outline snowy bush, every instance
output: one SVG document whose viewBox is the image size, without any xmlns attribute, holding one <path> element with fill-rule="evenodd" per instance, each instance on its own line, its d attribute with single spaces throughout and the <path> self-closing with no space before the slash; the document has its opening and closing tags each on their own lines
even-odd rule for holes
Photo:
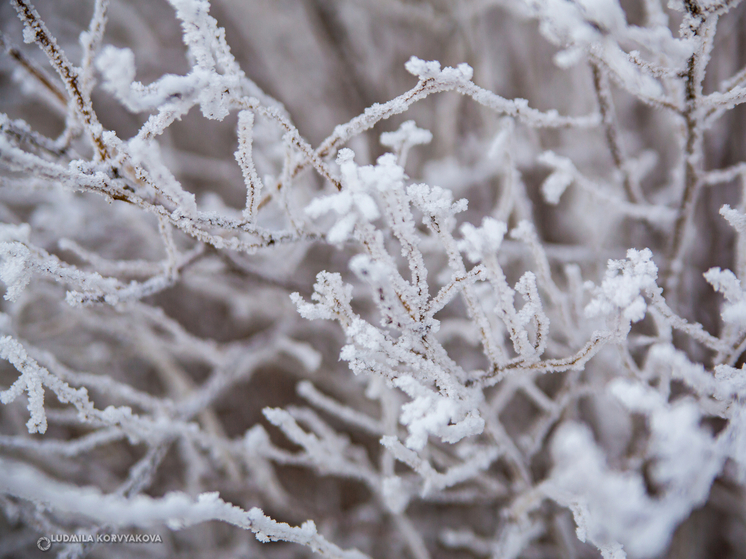
<svg viewBox="0 0 746 559">
<path fill-rule="evenodd" d="M 78 535 L 50 549 L 58 557 L 288 557 L 369 558 L 741 557 L 746 551 L 746 216 L 746 5 L 734 0 L 294 0 L 43 1 L 11 0 L 0 8 L 0 278 L 5 288 L 0 317 L 0 556 L 37 557 L 40 536 Z M 96 543 L 101 535 L 159 534 L 159 544 Z"/>
</svg>

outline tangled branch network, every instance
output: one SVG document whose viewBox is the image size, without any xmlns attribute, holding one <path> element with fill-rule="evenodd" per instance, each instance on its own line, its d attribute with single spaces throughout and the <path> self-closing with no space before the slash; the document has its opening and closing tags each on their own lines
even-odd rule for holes
<svg viewBox="0 0 746 559">
<path fill-rule="evenodd" d="M 746 168 L 746 4 L 735 0 L 286 0 L 45 1 L 11 0 L 0 6 L 0 277 L 5 287 L 0 316 L 0 556 L 38 557 L 37 538 L 59 535 L 48 552 L 58 557 L 445 558 L 734 558 L 746 555 Z M 100 543 L 100 535 L 159 535 L 154 543 Z"/>
</svg>

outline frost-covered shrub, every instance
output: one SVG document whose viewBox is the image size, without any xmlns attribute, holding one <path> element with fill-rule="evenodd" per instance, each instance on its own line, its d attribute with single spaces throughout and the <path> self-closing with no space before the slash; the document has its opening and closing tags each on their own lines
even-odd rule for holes
<svg viewBox="0 0 746 559">
<path fill-rule="evenodd" d="M 57 556 L 362 557 L 738 557 L 746 553 L 746 372 L 743 368 L 746 345 L 746 144 L 746 8 L 737 0 L 648 0 L 290 1 L 46 2 L 37 9 L 25 0 L 12 0 L 0 9 L 4 54 L 0 67 L 0 274 L 5 289 L 0 318 L 0 495 L 2 556 L 36 556 L 39 536 L 78 535 L 79 542 L 52 544 Z M 160 544 L 101 544 L 90 536 L 159 534 Z"/>
</svg>

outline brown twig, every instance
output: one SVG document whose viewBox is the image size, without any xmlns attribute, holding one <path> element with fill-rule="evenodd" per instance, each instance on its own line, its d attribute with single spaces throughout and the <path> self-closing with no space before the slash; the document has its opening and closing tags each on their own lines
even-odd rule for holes
<svg viewBox="0 0 746 559">
<path fill-rule="evenodd" d="M 82 120 L 89 134 L 98 158 L 103 161 L 110 157 L 109 151 L 103 139 L 103 129 L 92 106 L 90 98 L 82 88 L 79 82 L 80 70 L 72 64 L 49 31 L 32 4 L 24 0 L 11 0 L 11 3 L 26 26 L 28 30 L 32 32 L 35 40 L 63 81 L 77 113 Z"/>
</svg>

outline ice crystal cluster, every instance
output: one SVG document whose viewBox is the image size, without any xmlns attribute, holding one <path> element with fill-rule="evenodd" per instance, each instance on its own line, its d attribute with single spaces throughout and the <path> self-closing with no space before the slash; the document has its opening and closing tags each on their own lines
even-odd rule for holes
<svg viewBox="0 0 746 559">
<path fill-rule="evenodd" d="M 734 558 L 746 555 L 746 186 L 746 3 L 734 0 L 181 0 L 4 0 L 0 12 L 0 359 L 0 556 L 38 558 L 37 538 L 62 533 L 48 553 L 56 557 L 437 558 Z M 97 543 L 96 534 L 144 534 L 160 537 L 159 544 Z"/>
</svg>

